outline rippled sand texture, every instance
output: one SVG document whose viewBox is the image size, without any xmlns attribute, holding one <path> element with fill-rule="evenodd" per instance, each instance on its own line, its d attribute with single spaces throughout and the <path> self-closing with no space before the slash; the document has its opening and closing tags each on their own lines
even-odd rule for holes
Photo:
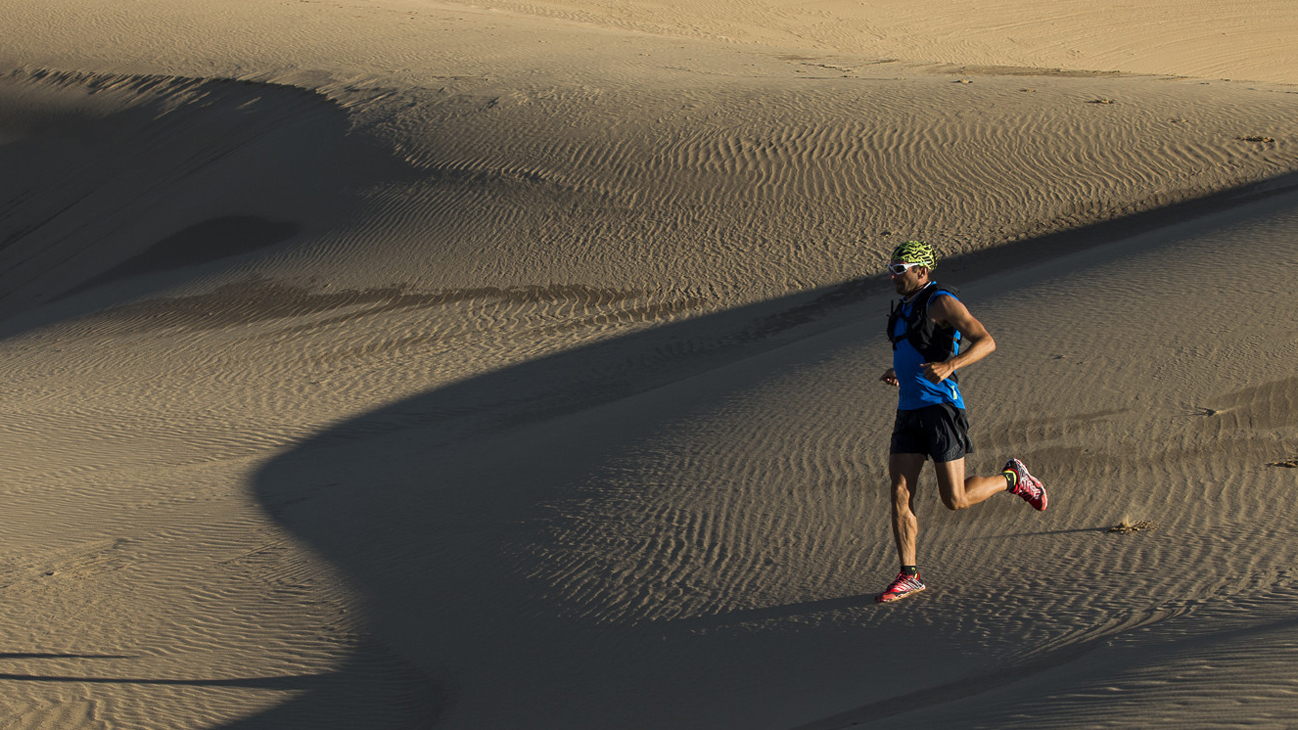
<svg viewBox="0 0 1298 730">
<path fill-rule="evenodd" d="M 494 8 L 420 2 L 15 2 L 0 7 L 0 386 L 0 728 L 836 727 L 902 721 L 924 727 L 1283 726 L 1292 719 L 1296 471 L 1272 465 L 1298 457 L 1298 328 L 1291 313 L 1298 221 L 1298 64 L 1289 41 L 1298 23 L 1287 3 L 948 3 L 500 3 Z M 877 271 L 893 244 L 919 236 L 945 255 L 939 270 L 996 336 L 999 351 L 963 374 L 978 449 L 969 466 L 984 474 L 1017 455 L 1051 488 L 1051 510 L 1039 515 L 1007 495 L 960 514 L 942 510 L 930 480 L 921 499 L 921 565 L 931 590 L 894 607 L 872 603 L 896 569 L 884 483 L 895 392 L 876 382 L 890 355 L 881 331 L 891 289 Z"/>
</svg>

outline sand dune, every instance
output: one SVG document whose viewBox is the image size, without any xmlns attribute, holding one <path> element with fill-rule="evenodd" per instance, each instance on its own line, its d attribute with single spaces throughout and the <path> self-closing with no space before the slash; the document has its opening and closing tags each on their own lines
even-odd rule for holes
<svg viewBox="0 0 1298 730">
<path fill-rule="evenodd" d="M 814 3 L 497 3 L 494 8 L 419 2 L 52 2 L 0 7 L 0 444 L 0 576 L 7 621 L 0 622 L 0 726 L 17 728 L 838 727 L 901 720 L 928 728 L 1285 724 L 1292 718 L 1293 469 L 1267 466 L 1298 454 L 1292 267 L 1298 215 L 1298 65 L 1288 42 L 1298 18 L 1284 3 Z M 947 257 L 939 268 L 996 336 L 998 352 L 965 374 L 981 472 L 1019 455 L 1048 481 L 1053 507 L 1039 515 L 1008 496 L 956 514 L 924 495 L 920 559 L 932 590 L 897 607 L 872 603 L 895 567 L 884 488 L 886 439 L 896 395 L 876 380 L 890 357 L 881 330 L 890 291 L 878 269 L 894 243 L 920 236 Z M 1106 531 L 1122 521 L 1153 525 L 1126 535 Z"/>
<path fill-rule="evenodd" d="M 597 0 L 545 0 L 526 2 L 492 2 L 492 7 L 624 29 L 733 43 L 774 45 L 912 61 L 1033 69 L 1112 71 L 1294 83 L 1298 56 L 1290 40 L 1298 30 L 1298 18 L 1284 2 L 1244 2 L 1187 3 L 1174 0 L 1149 0 L 1138 3 L 1097 3 L 1080 0 L 1046 3 L 1017 0 L 971 3 L 930 0 L 907 2 L 899 0 L 827 0 L 811 3 L 786 1 L 758 3 L 715 2 L 702 5 L 674 0 L 603 1 Z"/>
</svg>

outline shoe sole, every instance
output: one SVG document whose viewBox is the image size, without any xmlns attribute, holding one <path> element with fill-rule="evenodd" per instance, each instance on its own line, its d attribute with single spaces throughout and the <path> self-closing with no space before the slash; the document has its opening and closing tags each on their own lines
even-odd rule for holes
<svg viewBox="0 0 1298 730">
<path fill-rule="evenodd" d="M 899 601 L 906 598 L 926 590 L 927 586 L 899 594 L 882 594 L 876 598 L 876 602 L 883 603 L 887 603 Z M 884 597 L 889 595 L 893 597 Z"/>
<path fill-rule="evenodd" d="M 1027 478 L 1036 488 L 1040 490 L 1041 498 L 1039 507 L 1034 507 L 1039 511 L 1046 511 L 1048 504 L 1048 494 L 1040 480 L 1031 475 L 1024 466 L 1023 471 Z"/>
</svg>

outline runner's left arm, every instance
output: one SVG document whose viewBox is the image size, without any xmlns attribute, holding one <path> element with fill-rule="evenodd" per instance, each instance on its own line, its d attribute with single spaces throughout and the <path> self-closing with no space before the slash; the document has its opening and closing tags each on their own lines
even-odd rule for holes
<svg viewBox="0 0 1298 730">
<path fill-rule="evenodd" d="M 996 348 L 995 341 L 982 323 L 972 315 L 963 303 L 951 296 L 939 296 L 929 303 L 929 316 L 940 325 L 954 327 L 962 336 L 962 343 L 968 344 L 961 347 L 959 354 L 947 361 L 924 363 L 922 367 L 925 378 L 935 383 L 943 381 L 958 369 L 975 363 L 993 352 Z"/>
</svg>

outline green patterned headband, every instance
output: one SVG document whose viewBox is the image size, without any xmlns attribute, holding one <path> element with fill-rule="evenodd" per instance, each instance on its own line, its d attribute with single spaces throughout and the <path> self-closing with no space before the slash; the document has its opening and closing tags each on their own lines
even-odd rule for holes
<svg viewBox="0 0 1298 730">
<path fill-rule="evenodd" d="M 922 241 L 908 241 L 897 246 L 892 253 L 890 260 L 924 265 L 931 270 L 935 268 L 936 260 L 932 247 Z"/>
</svg>

